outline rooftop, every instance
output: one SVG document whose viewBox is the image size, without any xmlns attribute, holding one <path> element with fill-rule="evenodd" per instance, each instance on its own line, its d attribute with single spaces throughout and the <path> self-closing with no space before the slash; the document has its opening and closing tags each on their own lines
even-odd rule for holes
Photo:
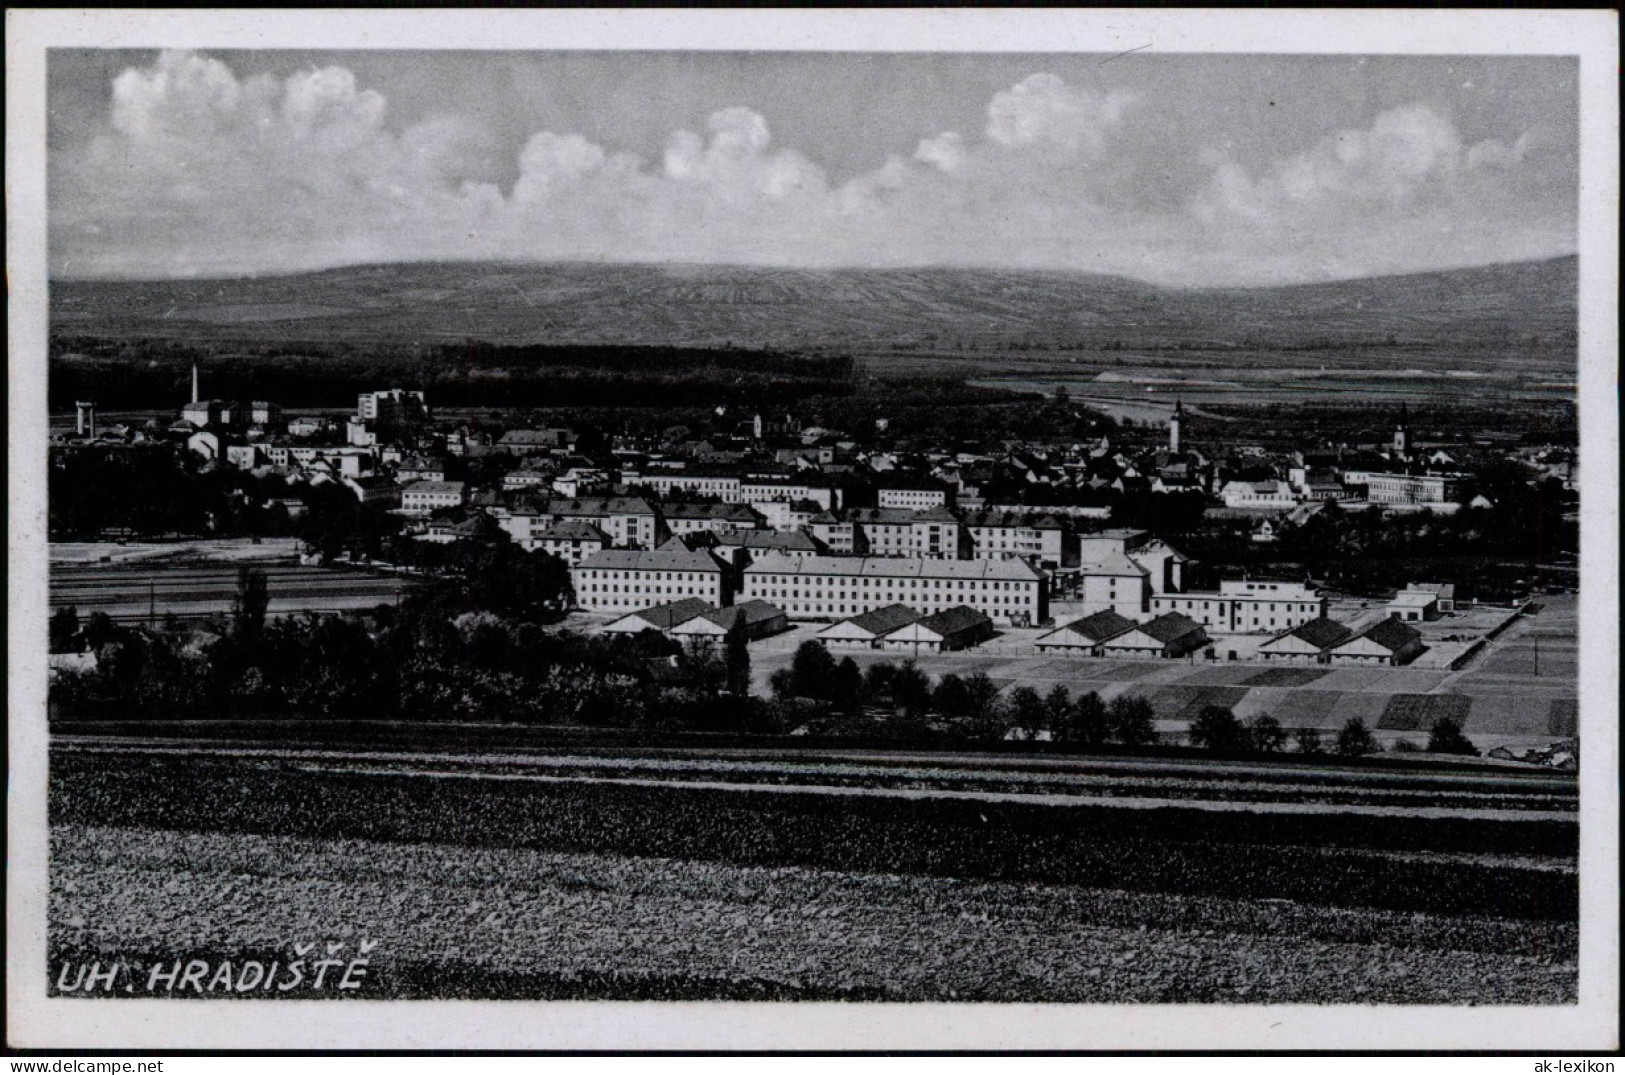
<svg viewBox="0 0 1625 1075">
<path fill-rule="evenodd" d="M 1096 642 L 1104 641 L 1117 636 L 1137 626 L 1136 622 L 1112 610 L 1105 610 L 1067 624 L 1060 628 Z"/>
<path fill-rule="evenodd" d="M 972 561 L 867 557 L 811 556 L 793 557 L 769 551 L 744 571 L 746 575 L 763 573 L 857 577 L 930 578 L 1034 582 L 1043 578 L 1038 572 L 1021 560 L 982 560 Z"/>
<path fill-rule="evenodd" d="M 628 614 L 640 618 L 660 629 L 667 629 L 715 610 L 709 603 L 699 598 L 691 597 L 672 602 L 655 606 Z"/>
<path fill-rule="evenodd" d="M 882 634 L 922 619 L 923 614 L 905 604 L 893 604 L 853 616 L 842 622 L 849 623 L 873 634 Z"/>
<path fill-rule="evenodd" d="M 1318 617 L 1276 636 L 1271 641 L 1287 637 L 1294 637 L 1322 649 L 1338 645 L 1352 637 L 1354 632 L 1344 625 L 1325 617 Z"/>
<path fill-rule="evenodd" d="M 578 565 L 578 569 L 640 570 L 645 571 L 691 571 L 713 573 L 722 573 L 723 567 L 709 553 L 672 547 L 671 542 L 657 550 L 602 550 L 586 558 Z"/>
</svg>

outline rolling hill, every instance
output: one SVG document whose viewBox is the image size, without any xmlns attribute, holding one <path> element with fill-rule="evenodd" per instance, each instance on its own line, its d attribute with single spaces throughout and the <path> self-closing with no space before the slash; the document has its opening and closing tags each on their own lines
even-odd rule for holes
<svg viewBox="0 0 1625 1075">
<path fill-rule="evenodd" d="M 439 263 L 362 266 L 280 277 L 146 282 L 63 281 L 52 284 L 52 329 L 57 336 L 230 342 L 271 341 L 431 342 L 475 338 L 496 342 L 660 344 L 990 354 L 1006 351 L 1148 352 L 1219 351 L 1325 351 L 1376 348 L 1473 353 L 1493 365 L 1573 366 L 1578 259 L 1569 258 L 1290 287 L 1176 290 L 1113 276 L 994 269 L 810 270 L 741 267 L 569 264 Z"/>
</svg>

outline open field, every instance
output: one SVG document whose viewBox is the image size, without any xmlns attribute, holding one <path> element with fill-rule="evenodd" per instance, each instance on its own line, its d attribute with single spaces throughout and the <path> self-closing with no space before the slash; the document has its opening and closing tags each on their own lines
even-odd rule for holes
<svg viewBox="0 0 1625 1075">
<path fill-rule="evenodd" d="M 796 761 L 756 751 L 627 751 L 468 757 L 213 749 L 65 739 L 53 747 L 51 958 L 122 960 L 141 970 L 175 958 L 266 959 L 314 936 L 378 942 L 362 996 L 949 1000 L 1572 1003 L 1577 959 L 1574 782 L 1541 774 L 1407 773 L 1376 769 L 958 756 L 956 762 L 853 754 Z M 1308 812 L 1270 810 L 1274 791 L 1339 798 Z M 1408 795 L 1446 806 L 1375 811 Z M 958 783 L 958 796 L 926 794 L 943 783 Z"/>
<path fill-rule="evenodd" d="M 1211 377 L 1211 368 L 1221 368 L 1226 356 L 1212 355 L 1213 367 L 1192 366 L 1186 371 L 1171 372 L 1126 356 L 1122 366 L 1109 373 L 1079 375 L 1074 368 L 1056 362 L 1013 375 L 979 377 L 968 382 L 975 386 L 1049 395 L 1064 386 L 1072 403 L 1087 406 L 1119 420 L 1126 418 L 1138 423 L 1166 423 L 1177 398 L 1191 415 L 1229 422 L 1231 417 L 1203 410 L 1203 406 L 1256 406 L 1313 400 L 1320 407 L 1339 405 L 1361 410 L 1375 406 L 1434 406 L 1445 400 L 1493 407 L 1509 400 L 1573 405 L 1576 371 L 1544 377 L 1463 370 L 1457 375 L 1418 370 L 1308 371 L 1293 367 L 1256 367 L 1220 380 Z"/>
<path fill-rule="evenodd" d="M 931 676 L 985 674 L 1006 691 L 1024 685 L 1045 693 L 1059 684 L 1074 694 L 1093 690 L 1106 700 L 1129 693 L 1146 697 L 1156 710 L 1159 732 L 1181 741 L 1195 712 L 1208 703 L 1232 708 L 1242 719 L 1269 713 L 1289 729 L 1308 727 L 1330 733 L 1357 716 L 1387 745 L 1399 739 L 1424 740 L 1433 720 L 1445 715 L 1460 720 L 1467 734 L 1481 749 L 1548 742 L 1572 725 L 1577 696 L 1577 598 L 1567 595 L 1544 598 L 1540 613 L 1520 618 L 1456 673 L 1423 660 L 1409 666 L 1273 665 L 1254 660 L 1233 661 L 1113 659 L 1039 654 L 1032 648 L 1040 629 L 1002 628 L 1000 637 L 969 650 L 940 654 L 846 650 L 860 666 L 911 659 Z M 797 645 L 816 634 L 822 624 L 800 624 L 788 633 L 752 645 L 752 672 L 757 690 L 766 692 L 770 673 L 789 664 Z M 1421 626 L 1433 635 L 1492 626 L 1508 616 L 1477 610 Z M 1267 636 L 1222 636 L 1216 649 L 1249 656 Z M 1541 674 L 1533 675 L 1533 653 L 1538 642 Z"/>
<path fill-rule="evenodd" d="M 257 540 L 237 538 L 207 539 L 185 539 L 170 541 L 80 542 L 51 542 L 47 548 L 51 565 L 126 565 L 140 563 L 150 566 L 166 566 L 159 562 L 192 563 L 269 563 L 297 561 L 301 541 L 292 537 L 270 537 Z"/>
<path fill-rule="evenodd" d="M 142 620 L 152 615 L 159 619 L 172 614 L 186 619 L 230 612 L 238 587 L 238 567 L 228 563 L 190 562 L 137 562 L 111 565 L 62 563 L 52 564 L 49 595 L 51 609 L 73 606 L 82 618 L 99 611 L 117 620 Z M 309 611 L 347 611 L 394 603 L 413 583 L 408 579 L 275 562 L 259 566 L 267 576 L 270 616 L 297 614 Z"/>
</svg>

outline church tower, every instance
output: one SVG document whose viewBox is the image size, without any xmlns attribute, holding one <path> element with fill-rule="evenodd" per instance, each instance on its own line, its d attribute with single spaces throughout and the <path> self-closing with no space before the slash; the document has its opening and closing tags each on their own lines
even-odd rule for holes
<svg viewBox="0 0 1625 1075">
<path fill-rule="evenodd" d="M 1182 401 L 1176 400 L 1174 411 L 1169 423 L 1168 449 L 1171 454 L 1179 454 L 1181 447 Z"/>
<path fill-rule="evenodd" d="M 1400 459 L 1406 458 L 1410 450 L 1410 432 L 1408 426 L 1408 407 L 1402 403 L 1402 410 L 1394 432 L 1392 446 L 1393 454 Z"/>
</svg>

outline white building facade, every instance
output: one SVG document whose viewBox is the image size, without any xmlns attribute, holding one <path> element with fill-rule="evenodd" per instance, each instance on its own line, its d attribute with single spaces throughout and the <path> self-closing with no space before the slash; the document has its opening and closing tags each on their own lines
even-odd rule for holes
<svg viewBox="0 0 1625 1075">
<path fill-rule="evenodd" d="M 740 597 L 768 601 L 784 609 L 792 620 L 836 620 L 895 604 L 905 604 L 929 616 L 962 605 L 981 611 L 997 622 L 1007 624 L 1037 624 L 1048 616 L 1047 580 L 1039 571 L 1020 561 L 975 561 L 814 556 L 792 557 L 767 553 L 744 570 Z"/>
</svg>

